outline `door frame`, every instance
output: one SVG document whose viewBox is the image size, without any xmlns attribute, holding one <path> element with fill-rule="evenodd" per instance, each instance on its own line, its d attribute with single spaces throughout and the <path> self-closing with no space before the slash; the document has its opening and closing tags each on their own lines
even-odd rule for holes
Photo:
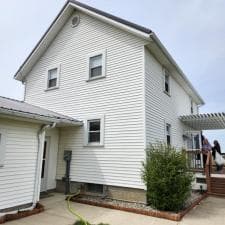
<svg viewBox="0 0 225 225">
<path fill-rule="evenodd" d="M 41 182 L 40 192 L 46 192 L 47 190 L 48 174 L 48 169 L 50 150 L 50 136 L 47 136 L 45 137 L 46 147 L 45 161 L 44 168 L 44 175 L 43 179 L 41 176 Z M 42 161 L 41 165 L 43 166 L 43 162 L 44 152 L 45 144 L 44 142 L 43 151 Z M 42 175 L 43 168 L 41 166 L 41 175 Z"/>
</svg>

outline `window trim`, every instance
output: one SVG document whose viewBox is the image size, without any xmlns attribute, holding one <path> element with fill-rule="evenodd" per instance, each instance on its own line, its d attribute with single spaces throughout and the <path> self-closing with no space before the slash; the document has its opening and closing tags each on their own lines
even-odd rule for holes
<svg viewBox="0 0 225 225">
<path fill-rule="evenodd" d="M 167 122 L 165 122 L 165 135 L 166 143 L 168 146 L 167 139 L 167 135 L 168 137 L 167 132 L 167 125 L 169 125 L 170 129 L 170 136 L 169 134 L 170 138 L 170 145 L 172 145 L 172 127 L 171 123 Z"/>
<path fill-rule="evenodd" d="M 61 66 L 59 63 L 58 65 L 54 65 L 49 67 L 46 72 L 46 87 L 45 91 L 47 91 L 57 89 L 59 88 L 59 83 Z M 48 87 L 49 81 L 49 71 L 51 70 L 55 70 L 53 69 L 57 69 L 57 79 L 56 86 L 52 87 Z"/>
<path fill-rule="evenodd" d="M 104 146 L 104 135 L 105 129 L 104 131 L 105 123 L 105 119 L 103 115 L 99 116 L 94 116 L 86 118 L 84 124 L 84 146 L 91 147 L 100 146 Z M 90 143 L 88 142 L 89 132 L 89 121 L 93 121 L 91 120 L 100 120 L 100 142 L 96 142 Z"/>
<path fill-rule="evenodd" d="M 163 82 L 163 87 L 164 93 L 168 95 L 170 98 L 171 96 L 171 76 L 169 72 L 167 71 L 169 70 L 163 69 L 163 77 L 164 75 Z M 169 90 L 170 91 L 166 91 L 165 85 L 166 83 L 166 77 L 168 77 L 168 82 L 169 88 L 168 86 Z"/>
<path fill-rule="evenodd" d="M 190 108 L 191 114 L 194 114 L 194 100 L 193 102 L 192 98 L 190 98 L 190 106 L 191 104 Z"/>
<path fill-rule="evenodd" d="M 6 140 L 7 136 L 6 138 L 7 135 L 6 131 L 4 129 L 0 129 L 1 138 L 0 147 L 0 168 L 3 167 L 4 167 L 6 154 Z"/>
<path fill-rule="evenodd" d="M 98 51 L 88 54 L 87 59 L 87 80 L 85 81 L 90 81 L 99 79 L 107 77 L 106 76 L 106 50 L 100 50 L 102 51 Z M 90 77 L 90 58 L 97 56 L 99 55 L 102 55 L 102 75 L 97 76 L 93 77 Z"/>
</svg>

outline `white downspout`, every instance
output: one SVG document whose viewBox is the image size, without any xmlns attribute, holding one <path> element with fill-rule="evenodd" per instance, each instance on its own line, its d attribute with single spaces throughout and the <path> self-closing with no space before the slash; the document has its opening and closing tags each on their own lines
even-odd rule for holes
<svg viewBox="0 0 225 225">
<path fill-rule="evenodd" d="M 26 211 L 33 210 L 36 206 L 37 202 L 39 201 L 40 193 L 41 174 L 41 167 L 42 163 L 43 151 L 45 137 L 45 133 L 47 129 L 53 129 L 56 125 L 56 123 L 54 123 L 50 125 L 44 125 L 38 130 L 37 134 L 38 144 L 38 148 L 36 164 L 35 177 L 34 189 L 33 196 L 32 206 L 22 209 L 4 213 L 0 213 L 0 217 L 1 217 L 7 214 L 15 214 L 19 212 L 17 211 Z"/>
</svg>

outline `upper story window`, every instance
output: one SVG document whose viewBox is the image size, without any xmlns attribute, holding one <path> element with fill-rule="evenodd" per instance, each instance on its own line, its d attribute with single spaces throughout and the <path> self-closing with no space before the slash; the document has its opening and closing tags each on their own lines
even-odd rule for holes
<svg viewBox="0 0 225 225">
<path fill-rule="evenodd" d="M 194 106 L 192 98 L 191 100 L 191 114 L 195 113 L 194 112 Z"/>
<path fill-rule="evenodd" d="M 98 52 L 90 54 L 88 57 L 88 80 L 92 80 L 104 77 L 106 76 L 105 71 L 105 54 L 106 56 L 105 51 L 101 51 L 103 52 Z"/>
<path fill-rule="evenodd" d="M 97 118 L 92 118 L 87 120 L 86 123 L 86 129 L 85 136 L 86 141 L 85 145 L 90 146 L 94 146 L 103 145 L 104 133 L 104 118 L 102 117 L 95 117 Z"/>
<path fill-rule="evenodd" d="M 55 67 L 53 68 L 48 70 L 47 73 L 47 90 L 49 90 L 54 89 L 59 87 L 59 67 Z"/>
<path fill-rule="evenodd" d="M 4 165 L 5 156 L 6 150 L 6 133 L 2 130 L 0 130 L 0 167 L 3 167 Z"/>
<path fill-rule="evenodd" d="M 166 141 L 167 145 L 171 145 L 171 124 L 168 124 L 167 122 L 166 127 Z"/>
<path fill-rule="evenodd" d="M 170 95 L 170 77 L 169 73 L 165 70 L 164 71 L 164 91 L 165 93 Z"/>
</svg>

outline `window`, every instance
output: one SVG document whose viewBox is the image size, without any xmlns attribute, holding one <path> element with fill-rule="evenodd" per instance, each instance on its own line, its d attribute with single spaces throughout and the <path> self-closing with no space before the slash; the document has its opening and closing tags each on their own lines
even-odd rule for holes
<svg viewBox="0 0 225 225">
<path fill-rule="evenodd" d="M 104 189 L 103 185 L 99 184 L 97 184 L 87 183 L 86 186 L 86 191 L 90 193 L 99 194 L 103 194 Z"/>
<path fill-rule="evenodd" d="M 166 126 L 166 141 L 167 145 L 170 145 L 171 143 L 171 125 L 167 123 Z"/>
<path fill-rule="evenodd" d="M 86 124 L 85 141 L 85 145 L 90 146 L 96 146 L 103 145 L 104 133 L 104 117 L 98 117 L 96 118 L 91 118 L 86 120 Z"/>
<path fill-rule="evenodd" d="M 100 143 L 100 138 L 101 130 L 100 125 L 101 127 L 101 121 L 99 120 L 89 120 L 88 123 L 88 143 Z"/>
<path fill-rule="evenodd" d="M 54 89 L 58 87 L 59 85 L 59 67 L 55 67 L 55 68 L 48 70 L 47 75 L 47 90 L 50 89 Z"/>
<path fill-rule="evenodd" d="M 164 92 L 168 94 L 170 94 L 170 76 L 166 70 L 163 72 L 165 73 L 164 76 Z"/>
<path fill-rule="evenodd" d="M 193 102 L 191 99 L 191 114 L 193 114 L 194 113 Z"/>
<path fill-rule="evenodd" d="M 100 52 L 92 54 L 88 56 L 88 61 L 89 67 L 88 65 L 89 70 L 88 75 L 88 80 L 91 80 L 103 77 L 105 77 L 105 52 L 103 51 L 104 52 Z"/>
<path fill-rule="evenodd" d="M 3 167 L 4 165 L 5 156 L 6 148 L 6 135 L 4 131 L 2 130 L 0 130 L 0 167 Z"/>
</svg>

